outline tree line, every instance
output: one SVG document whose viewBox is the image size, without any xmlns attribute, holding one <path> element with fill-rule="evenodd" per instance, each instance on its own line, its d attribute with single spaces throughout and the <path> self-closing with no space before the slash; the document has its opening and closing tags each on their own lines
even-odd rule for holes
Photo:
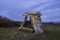
<svg viewBox="0 0 60 40">
<path fill-rule="evenodd" d="M 19 27 L 21 24 L 21 22 L 13 21 L 5 17 L 0 16 L 0 27 Z"/>
</svg>

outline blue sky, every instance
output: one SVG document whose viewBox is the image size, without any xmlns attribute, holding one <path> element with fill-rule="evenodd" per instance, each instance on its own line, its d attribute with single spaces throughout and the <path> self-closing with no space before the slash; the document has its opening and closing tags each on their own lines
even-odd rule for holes
<svg viewBox="0 0 60 40">
<path fill-rule="evenodd" d="M 6 17 L 12 20 L 17 21 L 22 21 L 23 19 L 23 18 L 22 14 L 27 11 L 28 12 L 33 12 L 40 11 L 42 15 L 41 17 L 43 22 L 51 22 L 49 21 L 54 22 L 60 22 L 60 0 L 0 0 L 0 15 L 4 17 Z"/>
</svg>

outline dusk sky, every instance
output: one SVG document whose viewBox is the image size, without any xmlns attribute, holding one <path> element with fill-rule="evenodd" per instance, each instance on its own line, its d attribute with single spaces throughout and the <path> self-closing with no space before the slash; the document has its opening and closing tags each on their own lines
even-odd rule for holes
<svg viewBox="0 0 60 40">
<path fill-rule="evenodd" d="M 60 22 L 60 0 L 0 0 L 0 15 L 4 17 L 6 17 L 12 20 L 17 21 L 22 21 L 24 19 L 23 16 L 22 16 L 24 12 L 33 12 L 40 11 L 42 15 L 41 18 L 43 23 L 44 22 Z"/>
</svg>

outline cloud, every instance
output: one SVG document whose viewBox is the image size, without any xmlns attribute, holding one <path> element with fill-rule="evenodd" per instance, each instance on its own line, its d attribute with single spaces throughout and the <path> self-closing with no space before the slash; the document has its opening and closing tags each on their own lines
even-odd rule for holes
<svg viewBox="0 0 60 40">
<path fill-rule="evenodd" d="M 24 12 L 29 11 L 30 12 L 41 11 L 42 15 L 41 18 L 42 16 L 42 21 L 45 22 L 55 21 L 56 23 L 56 21 L 59 22 L 60 18 L 60 0 L 3 0 L 5 1 L 1 0 L 0 1 L 0 15 L 6 16 L 7 17 L 13 20 L 17 20 L 18 21 L 23 20 L 22 17 L 23 19 L 22 15 Z"/>
<path fill-rule="evenodd" d="M 9 13 L 5 10 L 0 10 L 0 15 L 4 17 L 5 16 L 9 16 L 6 14 Z M 3 14 L 4 12 L 4 15 Z"/>
</svg>

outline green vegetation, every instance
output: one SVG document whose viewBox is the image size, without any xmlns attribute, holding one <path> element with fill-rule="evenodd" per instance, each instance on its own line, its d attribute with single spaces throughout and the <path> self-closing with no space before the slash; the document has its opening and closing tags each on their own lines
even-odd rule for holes
<svg viewBox="0 0 60 40">
<path fill-rule="evenodd" d="M 60 40 L 60 30 L 52 30 L 52 31 L 46 30 L 47 32 L 45 35 L 46 36 L 46 39 L 45 40 Z M 15 30 L 16 29 L 16 27 L 14 28 L 11 27 L 11 28 L 2 28 L 2 27 L 0 28 L 0 40 L 2 40 L 3 39 L 4 40 L 4 39 L 9 39 L 11 37 L 9 35 L 11 31 L 11 30 Z M 31 38 L 31 40 L 39 40 L 39 39 L 42 39 L 40 38 L 41 36 L 39 33 L 38 36 L 35 37 L 34 35 L 33 38 Z M 40 36 L 39 35 L 40 35 Z M 38 37 L 39 36 L 39 37 Z"/>
<path fill-rule="evenodd" d="M 10 35 L 11 30 L 16 29 L 16 26 L 15 28 L 11 27 L 13 28 L 8 27 L 4 28 L 6 27 L 0 27 L 0 39 L 3 38 L 4 39 L 9 38 L 9 33 Z"/>
<path fill-rule="evenodd" d="M 50 40 L 60 40 L 60 31 L 47 31 L 47 38 Z"/>
</svg>

